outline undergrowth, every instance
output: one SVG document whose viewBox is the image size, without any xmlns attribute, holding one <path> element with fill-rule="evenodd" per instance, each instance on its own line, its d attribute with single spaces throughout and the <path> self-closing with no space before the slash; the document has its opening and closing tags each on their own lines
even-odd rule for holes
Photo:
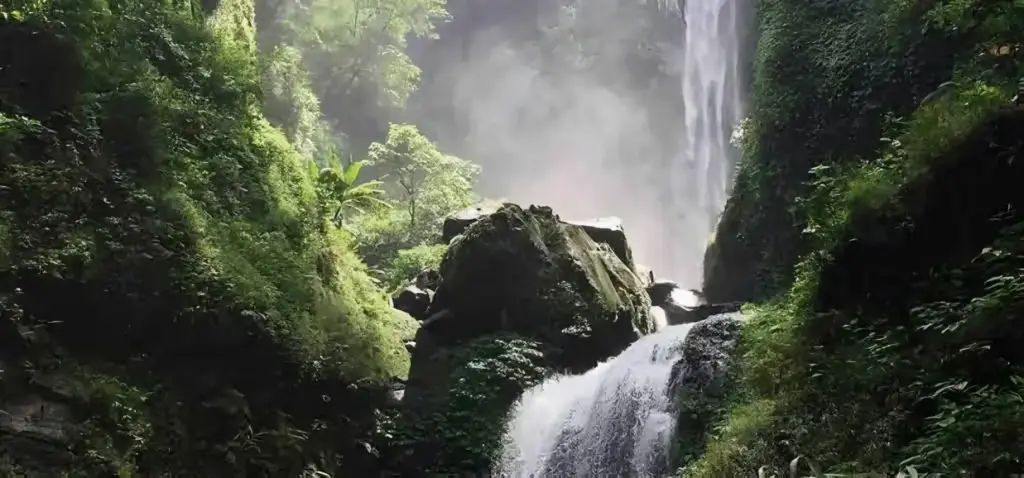
<svg viewBox="0 0 1024 478">
<path fill-rule="evenodd" d="M 763 2 L 757 98 L 735 195 L 717 234 L 739 234 L 739 241 L 770 239 L 751 269 L 732 271 L 763 282 L 745 311 L 749 318 L 741 337 L 740 379 L 724 419 L 701 459 L 682 468 L 682 476 L 709 477 L 753 476 L 762 466 L 781 471 L 796 456 L 812 457 L 833 473 L 875 472 L 893 474 L 910 464 L 923 473 L 978 473 L 994 476 L 1019 471 L 1024 442 L 1011 431 L 1021 427 L 1023 361 L 1012 350 L 1024 282 L 1020 244 L 1024 231 L 1011 186 L 998 182 L 999 177 L 1013 177 L 1019 146 L 1011 137 L 1019 119 L 1007 110 L 1024 67 L 1019 59 L 1021 38 L 1004 23 L 1023 13 L 1013 2 L 958 2 L 923 7 L 900 2 L 860 11 L 850 5 L 813 5 L 798 14 L 810 17 L 831 10 L 842 33 L 860 39 L 846 42 L 821 34 L 818 26 L 794 27 L 795 5 Z M 945 65 L 921 49 L 937 38 L 961 42 L 944 52 L 958 63 L 945 84 L 911 109 L 901 99 L 874 104 L 874 113 L 857 103 L 884 91 L 849 92 L 829 77 L 828 71 L 848 69 L 844 77 L 866 66 L 893 67 L 892 53 L 905 51 L 920 67 L 889 86 L 907 97 L 932 90 Z M 831 56 L 822 76 L 791 69 L 827 58 L 812 46 L 807 57 L 765 64 L 797 43 L 846 49 L 849 55 Z M 847 115 L 833 122 L 815 112 L 810 123 L 801 108 L 819 93 L 836 98 L 823 110 Z M 783 148 L 818 157 L 805 163 L 784 154 Z M 772 228 L 791 228 L 798 236 L 781 236 Z M 918 39 L 904 28 L 923 23 Z M 874 116 L 878 123 L 849 126 L 846 121 L 869 121 Z M 963 176 L 963 190 L 952 185 L 956 174 Z M 817 85 L 815 94 L 802 89 L 805 82 Z M 970 174 L 995 178 L 979 184 Z M 884 35 L 863 37 L 878 27 Z M 929 205 L 942 203 L 945 213 Z"/>
<path fill-rule="evenodd" d="M 414 325 L 393 310 L 353 250 L 349 234 L 333 225 L 318 203 L 312 159 L 263 118 L 261 86 L 252 27 L 252 3 L 246 0 L 224 0 L 208 18 L 194 2 L 157 0 L 0 2 L 0 140 L 0 315 L 36 333 L 31 339 L 3 332 L 28 359 L 127 364 L 113 374 L 92 381 L 98 394 L 76 398 L 109 407 L 83 427 L 84 465 L 97 477 L 115 467 L 122 476 L 169 473 L 296 477 L 311 465 L 327 471 L 354 457 L 376 402 L 345 386 L 350 383 L 374 383 L 407 374 L 408 356 L 401 342 Z M 239 398 L 232 407 L 202 405 L 221 395 Z M 38 58 L 48 58 L 47 69 L 34 68 Z M 188 411 L 173 404 L 184 402 L 197 404 Z"/>
</svg>

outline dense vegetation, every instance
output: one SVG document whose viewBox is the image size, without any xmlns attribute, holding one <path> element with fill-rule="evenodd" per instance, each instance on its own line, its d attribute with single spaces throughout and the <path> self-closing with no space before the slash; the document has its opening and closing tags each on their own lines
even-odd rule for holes
<svg viewBox="0 0 1024 478">
<path fill-rule="evenodd" d="M 71 410 L 51 453 L 40 455 L 7 435 L 1 440 L 4 475 L 49 468 L 75 476 L 294 476 L 317 472 L 373 470 L 374 440 L 387 380 L 407 374 L 409 357 L 402 344 L 415 332 L 415 322 L 392 309 L 380 281 L 392 288 L 439 258 L 440 217 L 473 201 L 471 182 L 476 169 L 461 159 L 443 155 L 412 126 L 395 125 L 364 153 L 350 143 L 346 124 L 368 122 L 376 111 L 352 111 L 340 121 L 340 112 L 320 111 L 321 99 L 334 93 L 373 104 L 381 94 L 397 106 L 415 85 L 418 72 L 401 50 L 407 34 L 427 35 L 444 12 L 440 1 L 367 2 L 339 0 L 313 2 L 314 13 L 291 12 L 287 22 L 267 23 L 262 15 L 286 11 L 293 2 L 152 0 L 0 1 L 0 283 L 3 395 L 6 401 L 41 395 L 46 406 Z M 325 65 L 348 68 L 346 88 L 340 88 L 341 74 L 316 69 Z M 376 169 L 381 182 L 359 180 L 362 165 Z M 413 189 L 404 189 L 403 174 L 417 178 Z"/>
<path fill-rule="evenodd" d="M 709 254 L 708 295 L 717 298 L 752 300 L 735 397 L 702 459 L 687 466 L 684 476 L 748 476 L 764 464 L 781 472 L 797 456 L 813 457 L 827 472 L 895 472 L 901 465 L 914 465 L 918 471 L 1003 476 L 1020 471 L 1024 448 L 1020 437 L 1024 365 L 1020 352 L 1021 250 L 1024 199 L 1019 192 L 1024 112 L 1013 106 L 1024 71 L 1020 1 L 868 1 L 766 0 L 759 4 L 760 36 L 755 68 L 754 104 L 743 137 L 744 157 L 730 201 Z"/>
</svg>

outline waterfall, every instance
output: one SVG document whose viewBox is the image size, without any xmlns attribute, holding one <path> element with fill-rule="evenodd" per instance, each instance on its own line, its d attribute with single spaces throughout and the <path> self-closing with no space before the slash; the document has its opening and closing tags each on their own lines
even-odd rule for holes
<svg viewBox="0 0 1024 478">
<path fill-rule="evenodd" d="M 684 342 L 693 324 L 670 326 L 657 333 L 641 338 L 619 355 L 581 375 L 555 377 L 525 392 L 513 409 L 496 475 L 513 477 L 566 476 L 647 476 L 662 475 L 668 472 L 669 451 L 675 426 L 674 405 L 670 388 L 674 377 L 673 370 L 682 359 Z"/>
<path fill-rule="evenodd" d="M 741 57 L 745 31 L 744 0 L 671 0 L 666 6 L 684 19 L 683 48 L 678 52 L 685 119 L 685 140 L 672 164 L 673 202 L 685 216 L 673 218 L 674 236 L 686 241 L 678 247 L 669 270 L 680 283 L 699 284 L 706 242 L 714 231 L 719 216 L 723 210 L 731 187 L 732 173 L 738 152 L 730 142 L 732 132 L 743 116 L 743 87 L 740 80 L 742 72 Z"/>
</svg>

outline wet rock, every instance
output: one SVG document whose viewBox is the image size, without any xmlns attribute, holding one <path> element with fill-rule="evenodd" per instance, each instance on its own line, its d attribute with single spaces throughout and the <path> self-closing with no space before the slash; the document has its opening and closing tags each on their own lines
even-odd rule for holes
<svg viewBox="0 0 1024 478">
<path fill-rule="evenodd" d="M 407 313 L 415 319 L 420 320 L 426 319 L 428 309 L 434 293 L 429 290 L 424 290 L 414 285 L 405 288 L 393 298 L 393 307 Z"/>
<path fill-rule="evenodd" d="M 674 290 L 679 289 L 678 284 L 673 281 L 664 279 L 659 279 L 657 280 L 652 280 L 651 284 L 647 285 L 645 289 L 651 301 L 651 304 L 655 306 L 660 306 L 664 304 L 668 301 L 671 294 Z"/>
<path fill-rule="evenodd" d="M 735 362 L 736 345 L 742 325 L 742 317 L 735 313 L 714 316 L 693 325 L 683 345 L 683 358 L 674 366 L 671 390 L 676 399 L 677 415 L 676 441 L 680 445 L 676 456 L 672 458 L 674 463 L 685 463 L 700 455 L 722 408 L 732 383 L 730 376 Z"/>
<path fill-rule="evenodd" d="M 725 303 L 713 304 L 709 303 L 700 291 L 692 289 L 681 289 L 674 281 L 659 279 L 645 289 L 651 300 L 652 305 L 663 309 L 669 326 L 700 321 L 714 315 L 738 311 L 742 303 Z"/>
</svg>

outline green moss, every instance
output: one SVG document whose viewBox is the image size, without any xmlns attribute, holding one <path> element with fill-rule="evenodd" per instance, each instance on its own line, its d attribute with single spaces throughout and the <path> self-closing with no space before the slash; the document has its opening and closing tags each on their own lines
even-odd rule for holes
<svg viewBox="0 0 1024 478">
<path fill-rule="evenodd" d="M 0 67 L 0 207 L 5 242 L 0 279 L 5 314 L 16 307 L 21 326 L 37 332 L 25 347 L 33 361 L 37 351 L 57 350 L 83 363 L 125 365 L 90 382 L 96 386 L 82 396 L 105 412 L 88 425 L 95 429 L 80 456 L 96 453 L 108 473 L 216 475 L 289 476 L 312 465 L 327 470 L 359 453 L 356 443 L 372 425 L 375 402 L 346 387 L 349 382 L 372 383 L 408 373 L 408 355 L 402 344 L 414 325 L 393 310 L 352 249 L 349 236 L 322 217 L 307 158 L 262 117 L 252 27 L 252 3 L 246 0 L 224 0 L 209 20 L 173 1 L 86 2 L 52 1 L 23 12 L 24 21 L 0 21 L 0 33 L 20 46 Z M 27 78 L 34 57 L 50 57 L 52 67 Z M 227 408 L 202 405 L 217 397 L 234 397 L 236 404 Z"/>
<path fill-rule="evenodd" d="M 446 308 L 467 320 L 456 335 L 460 336 L 509 330 L 565 347 L 566 360 L 587 368 L 596 362 L 595 354 L 615 353 L 629 344 L 629 337 L 638 337 L 654 330 L 649 314 L 649 302 L 639 278 L 605 245 L 597 245 L 580 227 L 560 223 L 549 210 L 537 208 L 524 210 L 514 205 L 506 205 L 493 214 L 476 222 L 465 232 L 453 240 L 440 268 L 442 283 L 432 305 L 439 310 Z M 583 351 L 573 337 L 589 343 Z"/>
<path fill-rule="evenodd" d="M 398 454 L 415 450 L 423 455 L 414 457 L 413 463 L 429 463 L 427 470 L 421 468 L 409 471 L 433 473 L 486 473 L 499 451 L 509 408 L 522 391 L 540 382 L 550 371 L 546 366 L 541 344 L 535 341 L 511 336 L 485 336 L 473 340 L 463 346 L 443 352 L 443 360 L 450 365 L 452 371 L 448 399 L 441 407 L 426 415 L 411 419 L 398 431 L 399 437 L 395 444 Z"/>
</svg>

